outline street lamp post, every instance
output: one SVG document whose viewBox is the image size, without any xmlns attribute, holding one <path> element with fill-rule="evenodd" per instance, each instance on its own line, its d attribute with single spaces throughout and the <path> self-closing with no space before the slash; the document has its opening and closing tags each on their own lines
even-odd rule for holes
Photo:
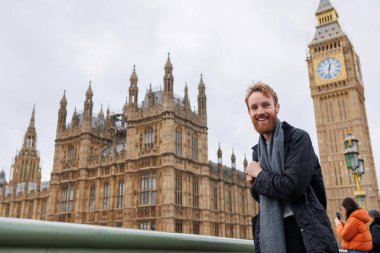
<svg viewBox="0 0 380 253">
<path fill-rule="evenodd" d="M 365 207 L 365 201 L 366 193 L 365 191 L 361 189 L 361 185 L 360 184 L 363 174 L 365 173 L 364 168 L 364 162 L 363 160 L 359 158 L 359 152 L 358 139 L 357 139 L 351 134 L 351 130 L 349 128 L 348 133 L 346 137 L 344 142 L 345 146 L 345 153 L 344 153 L 347 166 L 348 169 L 351 170 L 354 177 L 355 182 L 356 186 L 356 190 L 354 193 L 356 199 L 361 207 Z"/>
</svg>

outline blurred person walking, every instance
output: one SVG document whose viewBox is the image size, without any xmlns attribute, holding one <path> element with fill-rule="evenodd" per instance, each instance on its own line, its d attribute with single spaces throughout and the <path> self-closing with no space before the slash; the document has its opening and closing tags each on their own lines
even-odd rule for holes
<svg viewBox="0 0 380 253">
<path fill-rule="evenodd" d="M 372 209 L 374 210 L 369 210 L 368 213 L 371 219 L 370 223 L 370 231 L 372 236 L 372 240 L 373 246 L 371 253 L 380 253 L 380 212 L 377 210 L 376 210 Z"/>
<path fill-rule="evenodd" d="M 370 218 L 366 210 L 359 207 L 355 200 L 347 196 L 342 202 L 342 207 L 344 208 L 346 216 L 346 222 L 335 217 L 336 230 L 338 235 L 342 240 L 342 247 L 348 251 L 348 253 L 360 253 L 369 252 L 372 248 L 372 237 L 369 228 L 369 224 Z"/>
</svg>

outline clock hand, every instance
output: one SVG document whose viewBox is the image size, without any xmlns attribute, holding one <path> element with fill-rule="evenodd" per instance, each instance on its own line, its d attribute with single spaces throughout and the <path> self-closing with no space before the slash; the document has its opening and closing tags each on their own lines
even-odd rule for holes
<svg viewBox="0 0 380 253">
<path fill-rule="evenodd" d="M 330 74 L 331 64 L 330 62 L 328 69 L 328 73 Z"/>
</svg>

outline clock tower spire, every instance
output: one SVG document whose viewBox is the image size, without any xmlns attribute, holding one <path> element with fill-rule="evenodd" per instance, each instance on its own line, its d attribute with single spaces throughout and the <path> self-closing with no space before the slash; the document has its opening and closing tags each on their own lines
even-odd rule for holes
<svg viewBox="0 0 380 253">
<path fill-rule="evenodd" d="M 335 211 L 340 209 L 340 203 L 347 196 L 354 196 L 355 184 L 352 174 L 348 171 L 344 158 L 344 139 L 348 132 L 349 127 L 360 142 L 360 153 L 365 161 L 366 166 L 362 184 L 364 189 L 367 193 L 366 205 L 368 209 L 378 209 L 378 188 L 367 119 L 365 106 L 364 85 L 362 79 L 360 61 L 352 43 L 340 26 L 338 13 L 329 0 L 321 0 L 316 13 L 316 28 L 314 37 L 308 46 L 309 50 L 307 60 L 311 93 L 313 99 L 320 157 L 328 201 L 328 217 L 335 217 Z"/>
</svg>

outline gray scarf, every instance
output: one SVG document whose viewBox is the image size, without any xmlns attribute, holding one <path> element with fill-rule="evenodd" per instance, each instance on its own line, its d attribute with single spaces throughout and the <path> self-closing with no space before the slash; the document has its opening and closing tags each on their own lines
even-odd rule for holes
<svg viewBox="0 0 380 253">
<path fill-rule="evenodd" d="M 282 205 L 279 199 L 272 199 L 263 195 L 260 195 L 260 248 L 263 253 L 275 252 L 278 253 L 286 253 L 286 246 L 284 230 Z M 266 143 L 264 137 L 260 134 L 258 149 L 258 156 L 259 162 L 263 170 L 278 174 L 283 174 L 284 170 L 284 135 L 281 121 L 277 119 L 276 126 L 271 139 L 269 148 L 267 151 Z"/>
</svg>

